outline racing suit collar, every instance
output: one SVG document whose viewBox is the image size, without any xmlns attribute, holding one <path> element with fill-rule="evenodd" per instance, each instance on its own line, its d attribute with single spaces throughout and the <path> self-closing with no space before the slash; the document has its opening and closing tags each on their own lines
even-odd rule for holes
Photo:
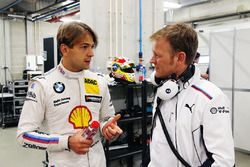
<svg viewBox="0 0 250 167">
<path fill-rule="evenodd" d="M 78 78 L 84 75 L 84 71 L 86 70 L 83 70 L 79 72 L 72 72 L 68 70 L 63 66 L 62 61 L 60 61 L 59 66 L 58 64 L 57 69 L 59 72 L 60 73 L 66 77 L 69 78 Z"/>
</svg>

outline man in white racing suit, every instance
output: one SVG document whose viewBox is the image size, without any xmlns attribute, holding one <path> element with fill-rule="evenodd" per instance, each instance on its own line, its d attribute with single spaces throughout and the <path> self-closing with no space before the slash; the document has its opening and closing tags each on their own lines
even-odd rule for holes
<svg viewBox="0 0 250 167">
<path fill-rule="evenodd" d="M 102 76 L 88 70 L 91 59 L 93 56 L 93 50 L 97 43 L 97 37 L 91 28 L 82 22 L 71 22 L 60 25 L 57 36 L 58 46 L 62 55 L 61 63 L 55 68 L 49 71 L 43 76 L 36 77 L 30 84 L 19 122 L 17 134 L 18 140 L 23 147 L 36 149 L 47 150 L 49 159 L 49 166 L 58 167 L 100 167 L 106 166 L 105 156 L 101 141 L 101 134 L 108 140 L 109 140 L 122 133 L 122 130 L 116 125 L 115 121 L 109 122 L 113 117 L 115 112 L 111 100 L 107 84 L 105 80 Z M 84 128 L 88 127 L 91 122 L 96 120 L 100 122 L 100 129 L 93 139 L 86 139 L 82 136 Z M 46 128 L 48 133 L 41 132 L 40 128 L 43 124 Z"/>
<path fill-rule="evenodd" d="M 180 167 L 184 166 L 171 149 L 164 133 L 162 125 L 159 118 L 159 114 L 156 115 L 156 107 L 159 107 L 165 125 L 170 137 L 172 143 L 175 149 L 184 160 L 192 167 L 204 166 L 219 167 L 233 167 L 235 162 L 234 147 L 231 125 L 231 112 L 229 100 L 217 86 L 210 82 L 201 78 L 198 68 L 192 64 L 198 45 L 197 33 L 190 27 L 182 23 L 175 24 L 166 26 L 152 35 L 151 38 L 154 42 L 153 49 L 153 55 L 150 61 L 155 65 L 155 70 L 153 82 L 157 82 L 158 86 L 154 106 L 153 115 L 152 136 L 150 146 L 150 158 L 149 167 L 164 167 L 168 166 L 175 167 Z M 161 103 L 157 105 L 157 99 L 161 99 Z"/>
</svg>

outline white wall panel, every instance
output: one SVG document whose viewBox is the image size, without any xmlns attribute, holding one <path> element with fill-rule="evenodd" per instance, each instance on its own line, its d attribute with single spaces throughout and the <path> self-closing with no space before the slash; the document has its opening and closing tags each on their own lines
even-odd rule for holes
<svg viewBox="0 0 250 167">
<path fill-rule="evenodd" d="M 4 79 L 4 73 L 2 69 L 2 68 L 4 65 L 4 51 L 5 53 L 4 49 L 4 45 L 5 43 L 4 34 L 3 19 L 0 18 L 0 39 L 2 39 L 2 42 L 0 42 L 0 68 L 1 66 L 0 71 L 0 83 L 2 83 L 3 85 Z"/>
<path fill-rule="evenodd" d="M 231 88 L 232 86 L 232 81 L 233 65 L 232 67 L 233 52 L 234 42 L 233 44 L 234 36 L 234 31 L 232 30 L 233 31 L 217 32 L 211 32 L 210 37 L 211 42 L 210 49 L 210 80 L 215 83 L 220 87 L 227 88 Z"/>
<path fill-rule="evenodd" d="M 10 21 L 10 40 L 11 54 L 10 56 L 12 60 L 11 69 L 13 80 L 18 79 L 22 79 L 22 73 L 24 69 L 25 65 L 26 46 L 25 26 L 25 25 L 23 20 L 12 20 L 14 21 Z"/>
<path fill-rule="evenodd" d="M 233 94 L 232 90 L 222 90 L 225 95 L 227 96 L 230 101 L 230 105 L 232 111 L 233 109 Z M 234 121 L 233 118 L 233 112 L 231 112 L 231 116 L 232 122 Z"/>
<path fill-rule="evenodd" d="M 27 40 L 27 51 L 26 51 L 27 53 L 25 54 L 30 55 L 35 55 L 35 47 L 36 49 L 35 44 L 36 46 L 35 39 L 36 39 L 35 32 L 35 28 L 34 24 L 35 25 L 34 23 L 30 21 L 26 21 L 27 25 L 27 38 L 26 36 Z"/>
<path fill-rule="evenodd" d="M 12 79 L 11 78 L 11 72 L 10 74 L 11 66 L 10 49 L 10 28 L 9 21 L 0 19 L 0 40 L 1 38 L 2 42 L 0 42 L 0 82 L 3 84 L 5 81 L 5 76 L 3 67 L 8 67 L 6 78 L 8 80 Z"/>
<path fill-rule="evenodd" d="M 236 46 L 235 51 L 236 49 L 235 56 L 236 54 L 235 65 L 235 88 L 244 89 L 250 89 L 250 55 L 249 57 L 250 49 L 250 29 L 238 29 L 236 32 Z"/>
<path fill-rule="evenodd" d="M 198 36 L 198 42 L 199 40 L 198 48 L 199 53 L 200 51 L 201 56 L 208 56 L 209 54 L 209 35 L 211 35 L 207 32 L 198 32 L 200 31 L 197 32 Z"/>
<path fill-rule="evenodd" d="M 235 106 L 234 111 L 235 109 L 234 120 L 234 135 L 235 147 L 243 150 L 247 150 L 250 151 L 250 144 L 249 140 L 250 136 L 250 129 L 249 131 L 250 124 L 249 119 L 250 121 L 250 102 L 249 104 L 250 98 L 250 92 L 235 92 Z"/>
<path fill-rule="evenodd" d="M 249 142 L 250 132 L 247 127 L 250 127 L 250 114 L 249 110 L 250 106 L 249 99 L 250 101 L 250 73 L 249 66 L 250 58 L 248 53 L 250 52 L 250 41 L 248 38 L 250 34 L 250 28 L 240 26 L 236 26 L 234 30 L 229 31 L 211 32 L 210 40 L 210 51 L 211 55 L 210 62 L 210 77 L 213 82 L 224 89 L 224 92 L 228 95 L 232 102 L 233 110 L 233 125 L 234 135 L 235 147 L 245 151 L 250 151 L 250 146 Z M 231 93 L 230 88 L 233 88 L 232 92 Z"/>
</svg>

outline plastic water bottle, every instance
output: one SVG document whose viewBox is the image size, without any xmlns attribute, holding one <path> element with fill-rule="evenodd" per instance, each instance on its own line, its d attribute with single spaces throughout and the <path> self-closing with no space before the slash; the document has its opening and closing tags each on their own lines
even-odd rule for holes
<svg viewBox="0 0 250 167">
<path fill-rule="evenodd" d="M 86 139 L 90 139 L 89 140 L 93 138 L 93 136 L 97 133 L 99 126 L 99 122 L 98 121 L 94 121 L 86 128 L 85 128 L 82 136 Z"/>
<path fill-rule="evenodd" d="M 144 80 L 142 68 L 139 70 L 139 83 L 140 83 Z"/>
<path fill-rule="evenodd" d="M 140 83 L 146 79 L 146 67 L 142 65 L 141 66 L 139 70 L 139 81 Z"/>
</svg>

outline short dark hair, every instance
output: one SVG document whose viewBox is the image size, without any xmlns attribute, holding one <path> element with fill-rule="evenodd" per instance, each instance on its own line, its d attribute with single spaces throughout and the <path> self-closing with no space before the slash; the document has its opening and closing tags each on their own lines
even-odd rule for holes
<svg viewBox="0 0 250 167">
<path fill-rule="evenodd" d="M 98 42 L 97 36 L 93 30 L 86 24 L 82 22 L 78 21 L 71 21 L 73 22 L 68 22 L 64 23 L 59 27 L 57 35 L 57 44 L 58 48 L 59 48 L 61 44 L 65 44 L 71 48 L 74 46 L 74 45 L 82 35 L 89 34 L 92 36 L 94 43 L 95 47 L 97 46 Z"/>
<path fill-rule="evenodd" d="M 164 38 L 165 40 L 169 42 L 174 52 L 175 53 L 179 51 L 181 51 L 185 52 L 186 56 L 186 62 L 184 62 L 188 65 L 193 63 L 193 60 L 196 54 L 196 53 L 198 46 L 198 39 L 196 31 L 190 26 L 186 24 L 182 23 L 174 23 L 176 24 L 168 25 L 154 33 L 150 38 L 152 40 L 156 40 L 160 38 Z"/>
</svg>

